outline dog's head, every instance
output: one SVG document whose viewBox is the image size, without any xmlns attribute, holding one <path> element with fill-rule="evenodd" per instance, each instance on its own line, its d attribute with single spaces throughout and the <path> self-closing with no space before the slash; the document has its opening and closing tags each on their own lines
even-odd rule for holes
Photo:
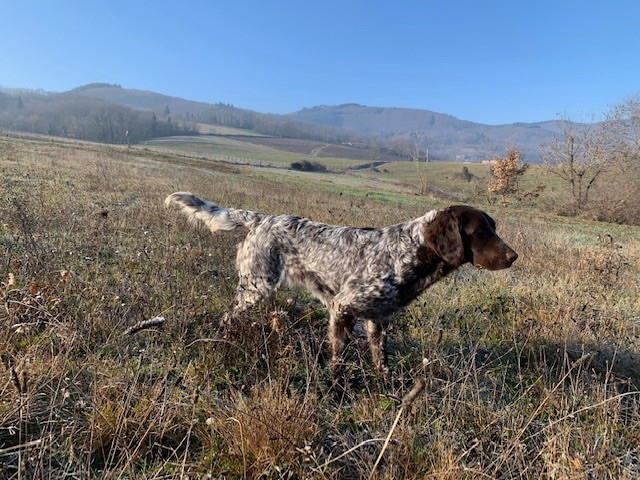
<svg viewBox="0 0 640 480">
<path fill-rule="evenodd" d="M 492 270 L 508 269 L 518 257 L 518 254 L 497 235 L 495 230 L 496 226 L 495 222 L 489 215 L 484 212 L 468 206 L 451 206 L 437 213 L 433 221 L 428 224 L 424 233 L 425 243 L 432 249 L 446 262 L 456 268 L 465 263 L 469 262 L 477 267 Z"/>
</svg>

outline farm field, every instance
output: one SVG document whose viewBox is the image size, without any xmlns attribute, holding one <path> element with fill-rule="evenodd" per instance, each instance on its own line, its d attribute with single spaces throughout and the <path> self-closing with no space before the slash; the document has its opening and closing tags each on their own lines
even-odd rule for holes
<svg viewBox="0 0 640 480">
<path fill-rule="evenodd" d="M 201 123 L 197 123 L 197 129 L 199 133 L 204 134 L 226 136 L 231 136 L 235 135 L 248 137 L 251 136 L 256 136 L 261 137 L 262 135 L 250 130 L 236 128 L 219 125 L 207 124 Z"/>
<path fill-rule="evenodd" d="M 149 148 L 164 151 L 199 156 L 210 156 L 225 160 L 258 165 L 279 166 L 288 166 L 293 162 L 305 160 L 319 163 L 329 168 L 345 168 L 362 164 L 372 161 L 367 160 L 326 156 L 320 157 L 313 153 L 325 149 L 324 144 L 302 140 L 288 139 L 276 139 L 268 137 L 249 137 L 226 135 L 204 136 L 189 136 L 169 137 L 148 141 L 143 144 Z"/>
<path fill-rule="evenodd" d="M 474 163 L 444 162 L 421 163 L 419 166 L 412 162 L 377 156 L 373 151 L 327 145 L 312 141 L 267 137 L 252 137 L 240 135 L 243 130 L 237 130 L 234 135 L 231 130 L 224 135 L 170 137 L 146 142 L 140 147 L 155 152 L 180 155 L 190 158 L 242 165 L 289 168 L 292 162 L 306 161 L 319 164 L 335 172 L 347 173 L 351 178 L 346 179 L 339 176 L 301 177 L 293 172 L 278 172 L 282 174 L 297 177 L 304 183 L 304 178 L 321 178 L 320 183 L 368 184 L 375 190 L 399 190 L 409 194 L 419 192 L 418 167 L 425 180 L 427 193 L 444 200 L 463 202 L 483 195 L 490 175 L 489 165 Z M 528 206 L 540 207 L 544 210 L 552 209 L 560 201 L 567 201 L 566 193 L 556 177 L 549 175 L 541 165 L 533 165 L 523 179 L 521 188 L 525 192 L 532 192 L 542 185 L 546 186 Z M 314 154 L 317 150 L 327 153 L 351 154 L 352 157 L 327 157 Z M 463 178 L 463 169 L 467 169 L 472 176 L 470 181 Z M 376 161 L 377 168 L 355 168 L 369 165 L 372 161 Z M 355 159 L 363 152 L 374 159 Z M 394 160 L 382 164 L 386 160 Z"/>
<path fill-rule="evenodd" d="M 540 167 L 532 167 L 523 180 L 524 191 L 545 185 L 540 196 L 502 205 L 459 176 L 464 166 L 481 181 L 489 176 L 486 165 L 426 164 L 428 195 L 416 195 L 415 164 L 394 162 L 379 169 L 344 173 L 297 172 L 280 168 L 303 158 L 335 167 L 360 160 L 316 157 L 216 136 L 169 140 L 131 148 L 31 137 L 0 137 L 0 142 L 0 331 L 0 478 L 163 478 L 437 478 L 639 478 L 640 467 L 640 228 L 556 215 L 549 207 L 564 200 L 560 184 Z M 165 196 L 183 189 L 220 204 L 278 214 L 296 214 L 329 223 L 374 227 L 397 223 L 453 203 L 466 202 L 489 212 L 497 220 L 499 233 L 521 256 L 510 270 L 489 273 L 466 266 L 423 293 L 391 326 L 390 362 L 395 374 L 389 386 L 374 374 L 364 338 L 357 334 L 348 350 L 347 391 L 335 390 L 327 366 L 326 312 L 305 290 L 281 291 L 272 303 L 250 313 L 230 338 L 221 337 L 217 325 L 235 291 L 235 247 L 246 231 L 210 233 L 191 228 L 176 211 L 163 206 Z M 411 404 L 401 409 L 401 398 L 421 379 L 426 387 Z M 215 161 L 223 155 L 251 160 L 254 166 Z M 136 330 L 142 321 L 163 317 L 163 324 Z"/>
</svg>

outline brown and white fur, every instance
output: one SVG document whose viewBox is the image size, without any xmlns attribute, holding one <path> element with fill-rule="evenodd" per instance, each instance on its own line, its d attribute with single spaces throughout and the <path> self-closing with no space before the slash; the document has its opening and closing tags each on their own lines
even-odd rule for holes
<svg viewBox="0 0 640 480">
<path fill-rule="evenodd" d="M 433 210 L 418 218 L 383 228 L 360 228 L 330 225 L 291 215 L 267 215 L 247 210 L 224 208 L 185 192 L 177 192 L 167 197 L 165 204 L 177 204 L 192 222 L 202 224 L 213 232 L 244 226 L 249 230 L 245 240 L 239 244 L 236 262 L 239 276 L 236 296 L 224 318 L 225 322 L 236 321 L 246 309 L 266 299 L 282 286 L 302 285 L 317 297 L 329 311 L 329 340 L 331 351 L 331 363 L 334 374 L 339 375 L 343 352 L 357 318 L 364 321 L 375 366 L 383 375 L 388 373 L 386 349 L 386 328 L 394 313 L 406 306 L 428 287 L 465 263 L 490 270 L 509 268 L 519 255 L 496 234 L 494 220 L 484 212 L 468 206 L 452 206 L 439 211 Z"/>
</svg>

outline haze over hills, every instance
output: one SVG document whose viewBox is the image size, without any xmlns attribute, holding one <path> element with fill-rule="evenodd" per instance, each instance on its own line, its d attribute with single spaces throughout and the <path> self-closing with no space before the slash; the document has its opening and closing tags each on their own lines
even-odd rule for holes
<svg viewBox="0 0 640 480">
<path fill-rule="evenodd" d="M 124 143 L 122 134 L 109 136 L 103 132 L 93 139 L 87 129 L 77 128 L 82 122 L 94 124 L 101 118 L 109 125 L 120 122 L 122 131 L 135 119 L 140 125 L 133 141 L 141 141 L 160 132 L 158 125 L 163 125 L 161 136 L 193 133 L 198 123 L 220 125 L 245 129 L 273 136 L 307 139 L 336 144 L 350 143 L 361 148 L 378 148 L 405 157 L 416 142 L 416 133 L 423 151 L 428 149 L 430 159 L 479 161 L 504 152 L 510 145 L 519 147 L 528 162 L 539 162 L 539 146 L 550 142 L 553 135 L 560 133 L 560 122 L 519 123 L 504 125 L 486 125 L 458 119 L 452 116 L 431 111 L 406 108 L 372 107 L 355 104 L 332 106 L 316 106 L 286 115 L 267 114 L 239 108 L 223 103 L 211 104 L 169 96 L 149 91 L 123 88 L 118 85 L 97 83 L 83 86 L 65 93 L 48 93 L 6 88 L 0 95 L 0 128 L 23 130 L 36 127 L 37 133 L 47 133 L 117 143 Z"/>
</svg>

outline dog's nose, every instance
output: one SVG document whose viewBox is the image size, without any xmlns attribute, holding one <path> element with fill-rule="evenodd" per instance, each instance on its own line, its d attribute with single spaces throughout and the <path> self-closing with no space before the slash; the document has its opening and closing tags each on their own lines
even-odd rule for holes
<svg viewBox="0 0 640 480">
<path fill-rule="evenodd" d="M 507 252 L 506 256 L 509 263 L 511 263 L 515 262 L 516 259 L 517 261 L 518 255 L 515 251 L 511 250 Z"/>
</svg>

